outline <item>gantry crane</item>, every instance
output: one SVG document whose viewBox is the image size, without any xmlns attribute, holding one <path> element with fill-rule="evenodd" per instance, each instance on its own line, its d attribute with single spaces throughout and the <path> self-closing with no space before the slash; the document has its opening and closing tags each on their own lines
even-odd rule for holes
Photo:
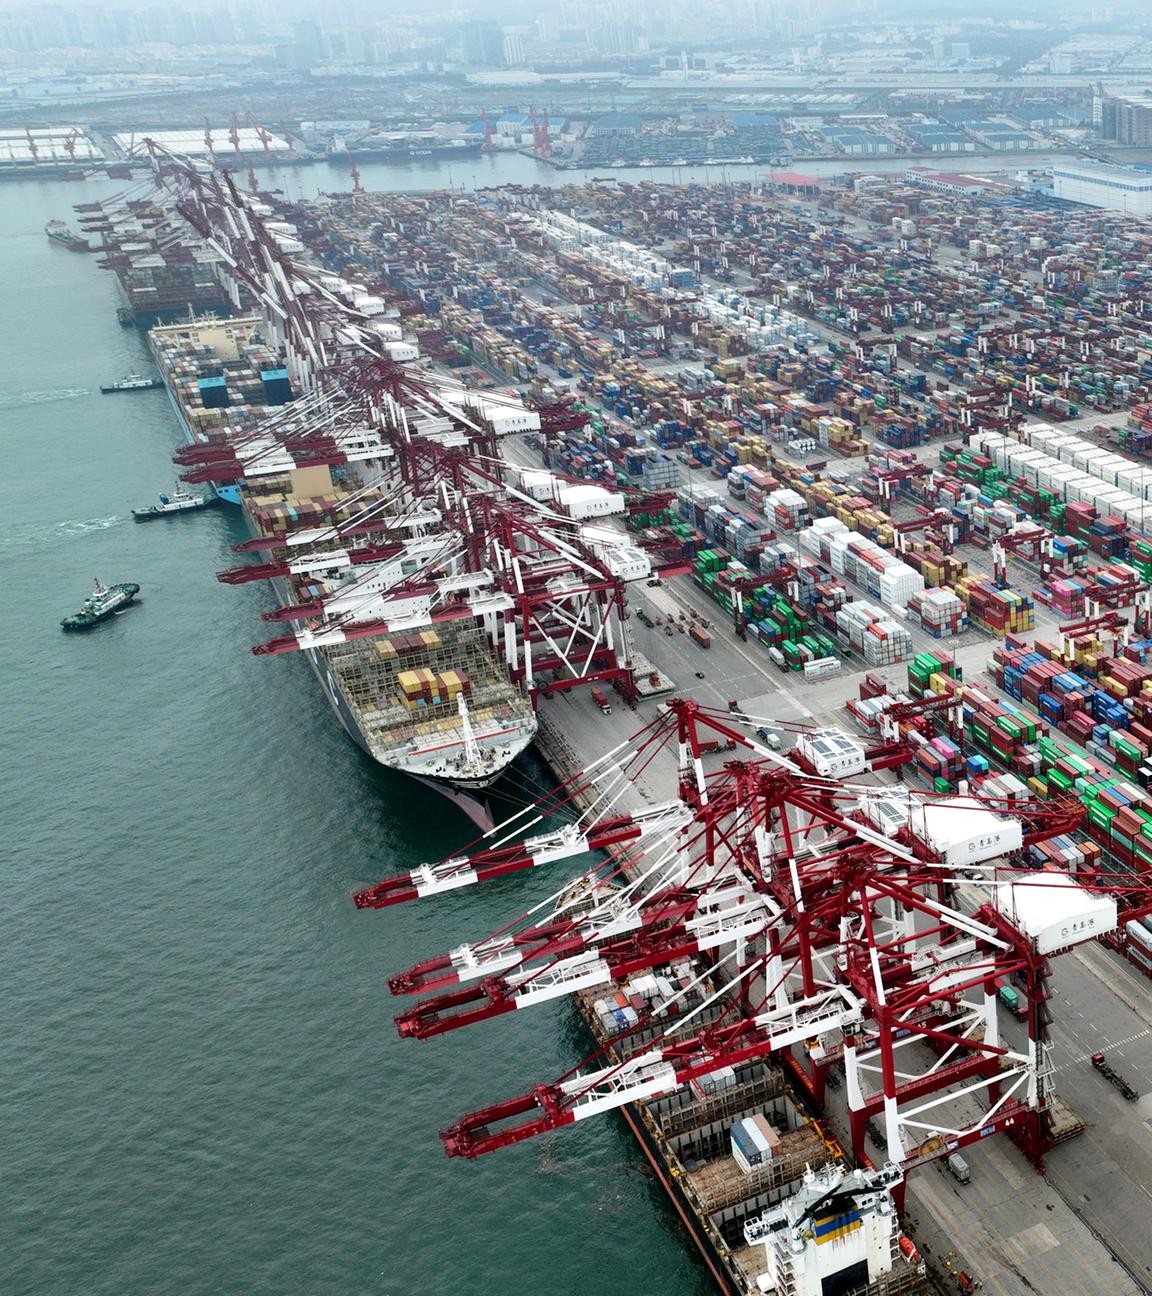
<svg viewBox="0 0 1152 1296">
<path fill-rule="evenodd" d="M 489 938 L 426 961 L 392 979 L 394 993 L 436 993 L 397 1018 L 401 1034 L 423 1039 L 565 995 L 605 992 L 640 971 L 689 960 L 712 1005 L 726 1005 L 708 1024 L 694 1011 L 659 1010 L 613 1039 L 565 1077 L 469 1115 L 441 1133 L 448 1155 L 476 1156 L 610 1110 L 665 1094 L 748 1059 L 776 1057 L 819 1103 L 830 1066 L 844 1065 L 854 1152 L 862 1157 L 867 1123 L 882 1116 L 891 1159 L 906 1170 L 1001 1130 L 1010 1131 L 1038 1164 L 1047 1142 L 1048 1075 L 1044 1066 L 1048 962 L 1052 954 L 1019 917 L 1031 895 L 1051 889 L 1094 910 L 1094 935 L 1115 925 L 1115 911 L 1068 878 L 1030 868 L 1021 861 L 1027 846 L 1075 828 L 1085 812 L 1078 801 L 1005 803 L 974 797 L 946 797 L 854 781 L 877 767 L 909 758 L 898 742 L 868 751 L 839 734 L 800 731 L 794 752 L 779 757 L 752 737 L 761 717 L 738 721 L 677 699 L 667 720 L 643 728 L 630 745 L 594 762 L 558 795 L 572 806 L 595 805 L 554 833 L 428 865 L 356 895 L 360 908 L 390 905 L 607 848 L 609 857 Z M 605 792 L 624 797 L 636 769 L 659 759 L 663 746 L 679 792 L 675 800 L 608 812 Z M 1015 973 L 1025 980 L 1029 997 L 1029 1044 L 1017 1049 L 999 1037 L 995 1006 L 997 982 Z M 989 887 L 975 909 L 959 904 L 955 825 L 969 815 L 963 861 L 989 860 Z M 709 776 L 699 758 L 705 731 L 732 737 L 746 753 Z"/>
</svg>

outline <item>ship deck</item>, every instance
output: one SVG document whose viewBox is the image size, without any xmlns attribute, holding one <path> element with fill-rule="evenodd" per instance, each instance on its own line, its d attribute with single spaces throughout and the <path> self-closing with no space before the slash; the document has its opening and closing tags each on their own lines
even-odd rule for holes
<svg viewBox="0 0 1152 1296">
<path fill-rule="evenodd" d="M 731 1155 L 723 1155 L 694 1168 L 687 1168 L 685 1175 L 686 1188 L 697 1200 L 703 1213 L 712 1215 L 740 1205 L 750 1205 L 777 1190 L 793 1184 L 801 1178 L 807 1166 L 816 1169 L 835 1160 L 832 1148 L 814 1126 L 805 1125 L 782 1135 L 779 1153 L 769 1161 L 745 1173 Z"/>
<path fill-rule="evenodd" d="M 434 748 L 464 741 L 454 699 L 410 711 L 405 707 L 398 677 L 401 672 L 424 669 L 437 673 L 455 671 L 466 676 L 471 687 L 466 697 L 476 742 L 507 743 L 514 740 L 513 732 L 535 732 L 535 723 L 530 704 L 500 672 L 483 631 L 470 621 L 447 623 L 436 631 L 436 643 L 416 650 L 384 655 L 381 650 L 388 640 L 360 641 L 324 649 L 323 653 L 369 743 L 394 750 L 407 746 Z"/>
</svg>

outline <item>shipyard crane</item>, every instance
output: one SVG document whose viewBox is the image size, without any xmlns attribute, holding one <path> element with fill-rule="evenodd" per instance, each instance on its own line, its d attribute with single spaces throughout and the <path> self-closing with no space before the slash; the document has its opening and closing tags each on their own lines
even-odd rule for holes
<svg viewBox="0 0 1152 1296">
<path fill-rule="evenodd" d="M 403 562 L 386 542 L 345 544 L 341 535 L 311 554 L 281 555 L 275 548 L 256 578 L 324 577 L 324 592 L 284 604 L 269 619 L 297 622 L 295 631 L 256 648 L 263 655 L 315 649 L 464 618 L 481 621 L 511 680 L 533 701 L 542 687 L 554 693 L 588 682 L 611 682 L 627 701 L 635 694 L 625 598 L 626 583 L 651 574 L 651 560 L 622 533 L 581 521 L 547 501 L 536 500 L 507 481 L 498 442 L 512 432 L 538 431 L 546 419 L 554 426 L 582 426 L 588 415 L 561 402 L 545 407 L 544 418 L 511 396 L 477 392 L 407 363 L 415 355 L 379 299 L 362 286 L 322 270 L 307 259 L 293 223 L 273 218 L 289 210 L 238 190 L 231 176 L 198 169 L 148 141 L 155 172 L 179 212 L 213 253 L 236 302 L 242 293 L 260 305 L 302 397 L 275 413 L 231 434 L 177 452 L 189 482 L 273 481 L 307 469 L 364 465 L 365 472 L 403 483 L 409 501 L 435 501 L 436 516 L 427 519 L 447 537 L 435 553 L 417 553 L 409 536 Z M 235 570 L 222 576 L 231 584 L 251 578 Z M 600 512 L 621 512 L 622 501 Z"/>
<path fill-rule="evenodd" d="M 882 1115 L 892 1157 L 905 1170 L 1004 1129 L 1039 1163 L 1046 1145 L 1049 1082 L 1044 1062 L 1048 961 L 1053 954 L 1115 927 L 1115 905 L 1070 877 L 1036 870 L 1022 863 L 1026 846 L 1073 829 L 1085 812 L 1074 802 L 999 802 L 979 797 L 948 797 L 855 781 L 871 767 L 865 750 L 839 734 L 801 731 L 794 752 L 781 757 L 755 742 L 756 716 L 744 724 L 677 700 L 663 730 L 675 739 L 678 800 L 604 818 L 606 791 L 626 802 L 638 759 L 651 759 L 659 725 L 601 759 L 568 791 L 574 802 L 599 806 L 600 816 L 524 842 L 515 820 L 491 834 L 515 839 L 450 858 L 357 895 L 359 907 L 379 907 L 578 856 L 614 837 L 609 857 L 492 936 L 422 963 L 390 982 L 398 994 L 437 992 L 398 1017 L 401 1034 L 422 1039 L 565 995 L 601 995 L 640 971 L 692 964 L 692 981 L 642 1015 L 633 1030 L 623 1030 L 567 1076 L 473 1113 L 442 1132 L 449 1155 L 476 1156 L 599 1113 L 662 1095 L 745 1060 L 778 1056 L 820 1102 L 829 1065 L 844 1063 L 854 1148 L 862 1155 L 867 1121 Z M 1029 1042 L 1016 1049 L 999 1037 L 995 1006 L 996 983 L 1018 973 L 1029 987 Z M 703 731 L 735 735 L 750 754 L 707 776 L 698 761 Z M 974 863 L 988 874 L 985 884 L 969 880 Z"/>
</svg>

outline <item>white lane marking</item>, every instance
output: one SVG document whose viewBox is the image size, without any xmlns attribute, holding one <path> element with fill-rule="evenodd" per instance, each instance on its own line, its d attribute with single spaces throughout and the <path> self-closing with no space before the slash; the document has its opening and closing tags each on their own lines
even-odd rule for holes
<svg viewBox="0 0 1152 1296">
<path fill-rule="evenodd" d="M 1118 1052 L 1126 1046 L 1138 1040 L 1152 1035 L 1152 1028 L 1148 1028 L 1119 1041 L 1103 1041 L 1097 1047 L 1077 1058 L 1072 1059 L 1055 1068 L 1057 1072 L 1065 1070 L 1070 1067 L 1080 1065 L 1090 1060 L 1094 1052 Z"/>
</svg>

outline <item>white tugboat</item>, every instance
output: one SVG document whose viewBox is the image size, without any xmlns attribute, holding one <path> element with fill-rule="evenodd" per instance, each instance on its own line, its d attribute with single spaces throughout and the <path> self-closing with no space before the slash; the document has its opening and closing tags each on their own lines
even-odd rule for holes
<svg viewBox="0 0 1152 1296">
<path fill-rule="evenodd" d="M 149 377 L 133 373 L 114 383 L 100 386 L 101 394 L 110 394 L 161 389 L 165 385 L 160 377 Z"/>
<path fill-rule="evenodd" d="M 169 494 L 160 494 L 158 504 L 132 510 L 132 516 L 136 522 L 143 522 L 209 508 L 215 506 L 219 501 L 214 497 L 205 497 L 183 489 L 178 489 Z"/>
</svg>

